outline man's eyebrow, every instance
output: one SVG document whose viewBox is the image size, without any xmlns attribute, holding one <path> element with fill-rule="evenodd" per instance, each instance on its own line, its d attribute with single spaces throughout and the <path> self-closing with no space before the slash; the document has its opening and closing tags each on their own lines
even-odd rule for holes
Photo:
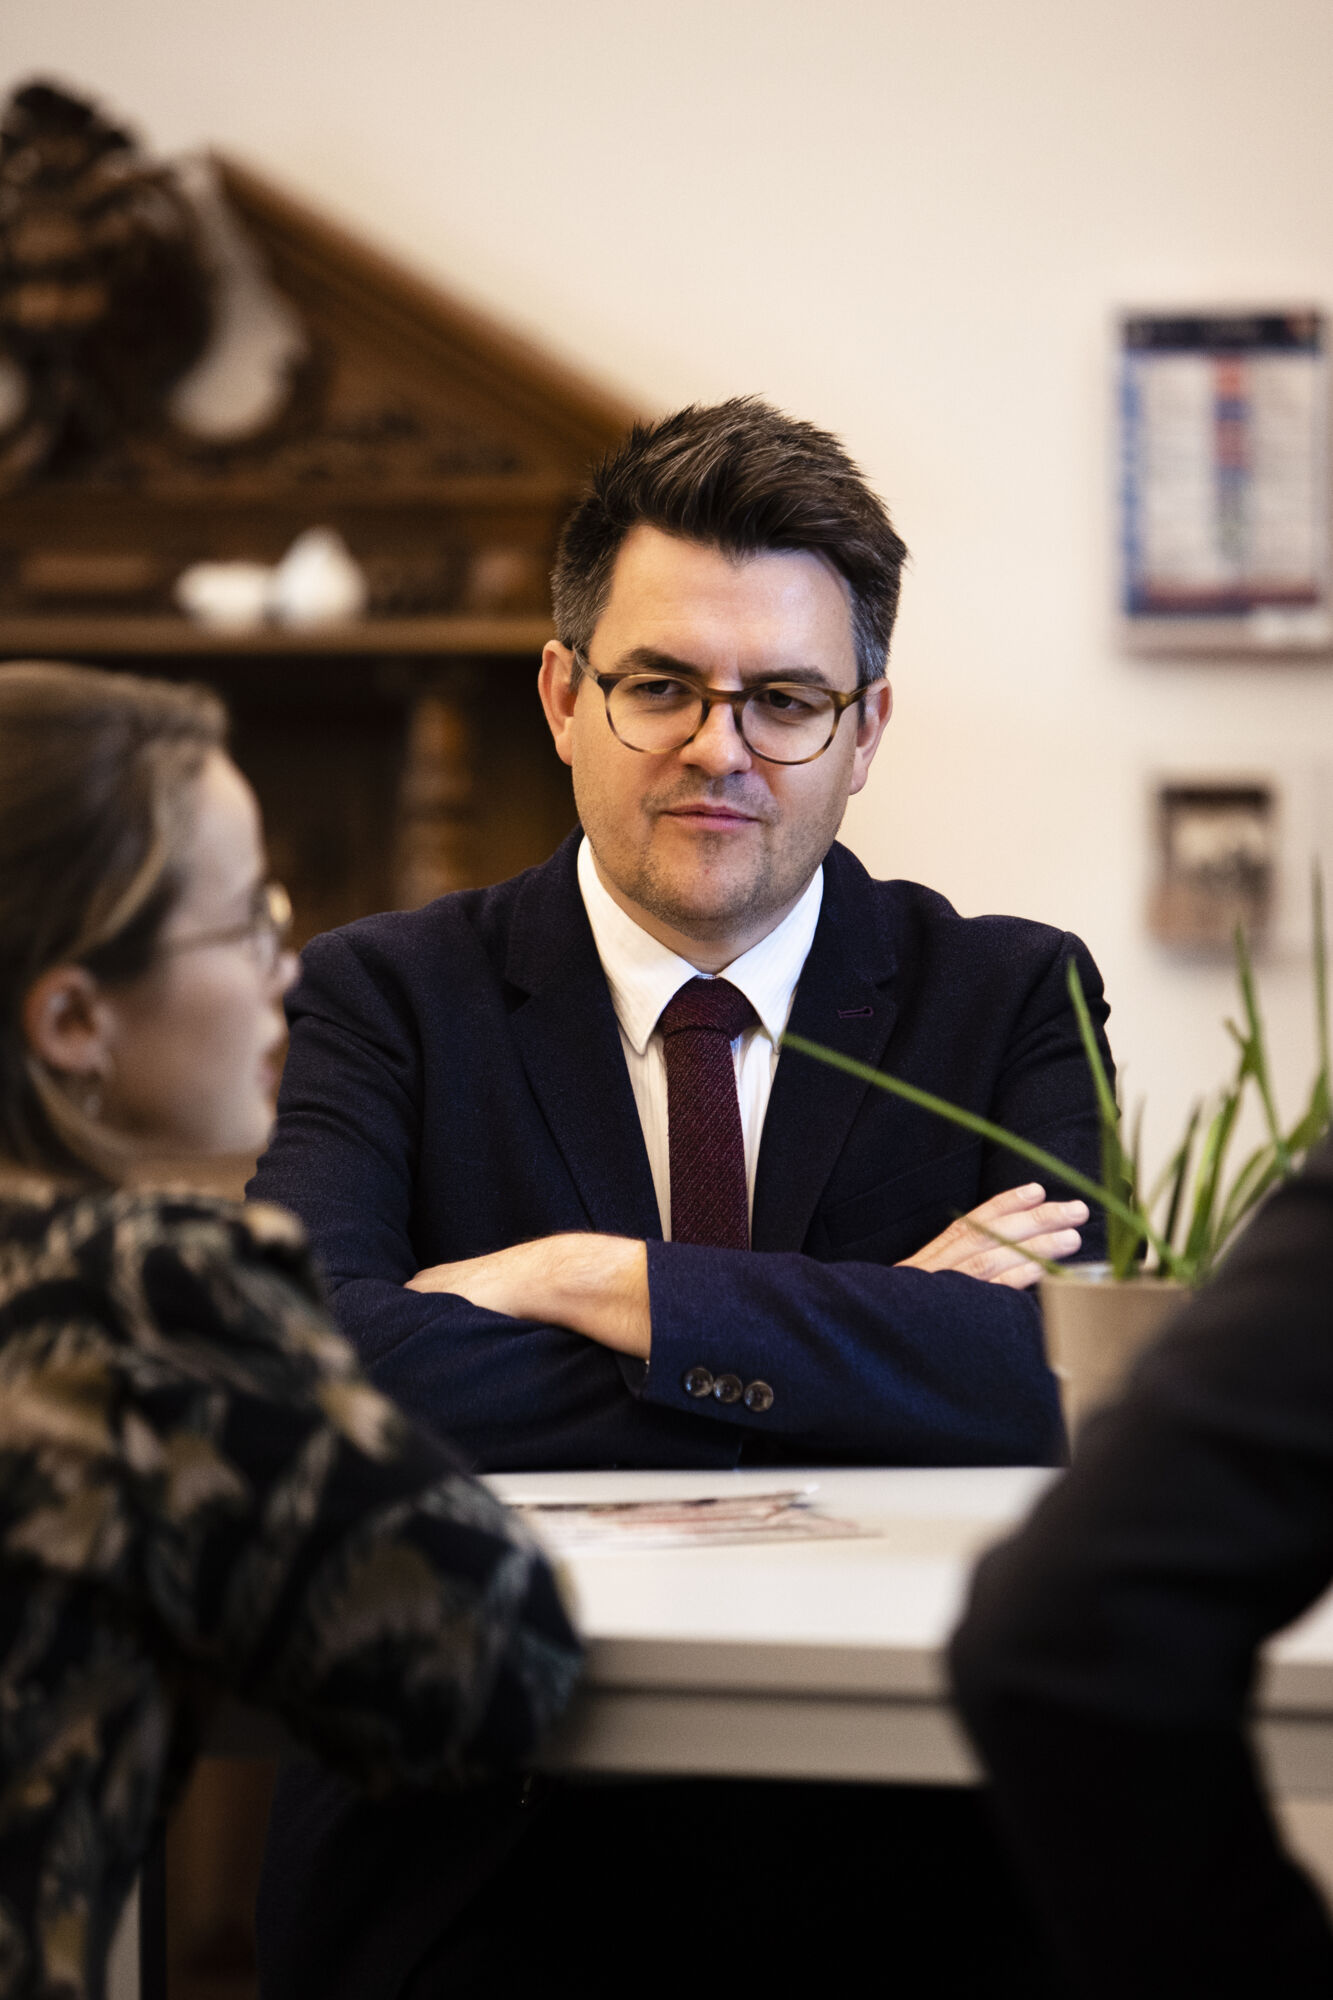
<svg viewBox="0 0 1333 2000">
<path fill-rule="evenodd" d="M 632 649 L 620 657 L 616 672 L 654 672 L 683 677 L 705 685 L 709 684 L 707 671 L 696 664 L 650 646 L 640 646 Z M 824 671 L 814 666 L 796 665 L 771 672 L 761 672 L 742 677 L 742 685 L 776 682 L 831 687 L 833 683 Z"/>
</svg>

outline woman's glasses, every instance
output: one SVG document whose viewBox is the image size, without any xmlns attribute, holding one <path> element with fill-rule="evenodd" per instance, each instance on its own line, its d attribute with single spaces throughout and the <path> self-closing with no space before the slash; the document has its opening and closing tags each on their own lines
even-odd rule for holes
<svg viewBox="0 0 1333 2000">
<path fill-rule="evenodd" d="M 159 947 L 159 954 L 164 955 L 229 943 L 249 942 L 258 965 L 265 974 L 274 973 L 290 933 L 293 913 L 290 895 L 281 883 L 271 880 L 258 885 L 252 894 L 250 914 L 244 922 L 223 929 L 165 940 Z"/>
</svg>

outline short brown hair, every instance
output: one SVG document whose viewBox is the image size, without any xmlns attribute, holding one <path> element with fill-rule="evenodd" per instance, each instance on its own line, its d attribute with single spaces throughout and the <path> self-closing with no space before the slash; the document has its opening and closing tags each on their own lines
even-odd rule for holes
<svg viewBox="0 0 1333 2000">
<path fill-rule="evenodd" d="M 192 788 L 209 752 L 226 744 L 227 722 L 222 702 L 207 689 L 63 664 L 20 662 L 0 666 L 0 1158 L 52 1172 L 85 1174 L 95 1162 L 95 1129 L 27 1046 L 22 1027 L 23 1004 L 35 981 L 57 964 L 78 963 L 111 985 L 133 979 L 149 967 L 162 924 L 181 888 L 176 860 L 192 806 Z"/>
<path fill-rule="evenodd" d="M 555 621 L 560 642 L 585 654 L 609 597 L 614 563 L 631 528 L 645 524 L 741 558 L 766 551 L 801 550 L 821 553 L 840 571 L 850 590 L 858 686 L 878 680 L 885 670 L 906 550 L 882 504 L 836 438 L 755 398 L 736 398 L 712 407 L 691 406 L 653 425 L 639 425 L 595 470 L 590 487 L 565 526 L 552 579 Z"/>
</svg>

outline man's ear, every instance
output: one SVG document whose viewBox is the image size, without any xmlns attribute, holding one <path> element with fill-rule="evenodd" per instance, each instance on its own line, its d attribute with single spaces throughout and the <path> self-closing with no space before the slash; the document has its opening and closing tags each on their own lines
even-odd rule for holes
<svg viewBox="0 0 1333 2000">
<path fill-rule="evenodd" d="M 553 639 L 546 644 L 539 673 L 539 692 L 558 755 L 569 766 L 573 761 L 572 735 L 574 710 L 579 688 L 572 684 L 574 661 L 571 650 Z"/>
<path fill-rule="evenodd" d="M 50 968 L 30 988 L 23 1001 L 20 1020 L 28 1048 L 51 1069 L 73 1076 L 100 1077 L 110 1072 L 112 1056 L 110 1014 L 100 985 L 85 968 L 71 963 Z"/>
<path fill-rule="evenodd" d="M 891 684 L 885 680 L 868 690 L 862 701 L 857 726 L 856 745 L 849 796 L 859 792 L 866 782 L 870 767 L 892 713 L 893 702 Z"/>
</svg>

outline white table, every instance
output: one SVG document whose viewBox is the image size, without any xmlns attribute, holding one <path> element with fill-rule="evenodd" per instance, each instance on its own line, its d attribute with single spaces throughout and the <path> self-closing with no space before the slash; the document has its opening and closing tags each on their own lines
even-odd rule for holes
<svg viewBox="0 0 1333 2000">
<path fill-rule="evenodd" d="M 950 1709 L 942 1657 L 978 1553 L 1020 1519 L 1052 1474 L 1027 1467 L 971 1470 L 785 1470 L 723 1474 L 672 1472 L 501 1475 L 487 1482 L 505 1499 L 606 1500 L 764 1491 L 814 1484 L 821 1509 L 874 1527 L 866 1539 L 579 1553 L 567 1559 L 589 1655 L 581 1690 L 543 1760 L 548 1768 L 597 1772 L 789 1777 L 955 1784 L 975 1781 L 978 1769 Z M 1270 1647 L 1261 1687 L 1258 1735 L 1272 1785 L 1289 1798 L 1333 1797 L 1333 1597 L 1332 1593 Z M 268 1719 L 240 1710 L 219 1719 L 213 1749 L 241 1753 L 272 1748 L 277 1733 Z M 135 1916 L 127 1912 L 109 1985 L 111 2000 L 135 2000 L 140 1993 Z"/>
<path fill-rule="evenodd" d="M 977 1554 L 1021 1517 L 1051 1474 L 1027 1468 L 773 1471 L 714 1475 L 670 1472 L 504 1475 L 488 1482 L 505 1499 L 606 1499 L 726 1493 L 814 1483 L 820 1508 L 874 1526 L 874 1537 L 859 1540 L 581 1552 L 567 1559 L 590 1652 L 582 1690 L 547 1755 L 549 1767 L 593 1771 L 963 1783 L 976 1779 L 976 1765 L 949 1708 L 942 1655 Z M 1276 1790 L 1297 1796 L 1333 1796 L 1333 1599 L 1332 1594 L 1271 1646 L 1261 1689 L 1259 1738 Z"/>
</svg>

